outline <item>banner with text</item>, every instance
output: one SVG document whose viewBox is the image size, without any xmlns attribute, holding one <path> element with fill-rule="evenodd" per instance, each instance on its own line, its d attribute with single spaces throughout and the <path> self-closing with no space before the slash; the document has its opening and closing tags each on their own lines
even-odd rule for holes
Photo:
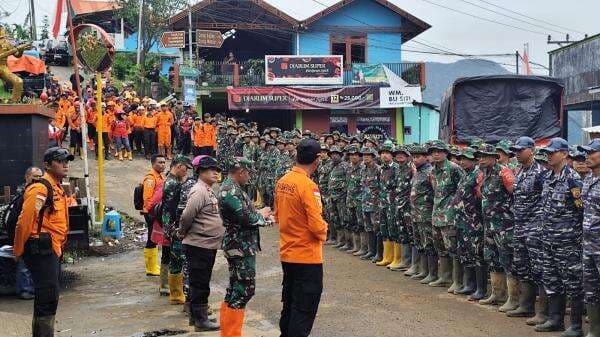
<svg viewBox="0 0 600 337">
<path fill-rule="evenodd" d="M 265 55 L 265 76 L 267 85 L 328 85 L 343 84 L 343 57 L 340 55 L 307 56 L 299 55 Z"/>
<path fill-rule="evenodd" d="M 413 101 L 422 102 L 422 94 L 420 86 L 407 86 L 405 87 L 384 87 L 380 88 L 380 104 L 381 108 L 396 108 L 413 107 Z"/>
<path fill-rule="evenodd" d="M 379 107 L 379 88 L 368 86 L 350 86 L 348 87 L 233 87 L 227 89 L 228 95 L 228 105 L 230 110 L 243 110 L 248 109 L 255 110 L 259 109 L 288 110 L 343 109 L 362 109 L 375 108 Z"/>
</svg>

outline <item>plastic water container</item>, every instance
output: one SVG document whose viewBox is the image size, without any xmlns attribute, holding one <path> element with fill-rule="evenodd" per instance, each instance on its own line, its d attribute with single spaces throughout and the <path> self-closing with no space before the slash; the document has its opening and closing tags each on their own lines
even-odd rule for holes
<svg viewBox="0 0 600 337">
<path fill-rule="evenodd" d="M 101 234 L 102 237 L 106 237 L 109 236 L 115 239 L 121 239 L 123 236 L 121 222 L 121 216 L 117 211 L 113 210 L 112 211 L 105 213 Z"/>
</svg>

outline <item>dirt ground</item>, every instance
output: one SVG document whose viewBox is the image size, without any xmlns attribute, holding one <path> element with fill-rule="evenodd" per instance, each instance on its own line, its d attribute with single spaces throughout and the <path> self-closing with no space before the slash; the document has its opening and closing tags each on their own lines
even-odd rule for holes
<svg viewBox="0 0 600 337">
<path fill-rule="evenodd" d="M 508 318 L 497 311 L 497 307 L 484 307 L 467 302 L 465 297 L 450 295 L 443 289 L 424 286 L 402 275 L 360 260 L 330 247 L 325 247 L 324 290 L 312 337 L 372 336 L 385 337 L 418 336 L 504 337 L 509 336 L 556 336 L 560 334 L 536 333 L 519 318 Z M 90 257 L 65 266 L 67 273 L 75 276 L 62 293 L 57 318 L 57 337 L 105 336 L 116 337 L 142 336 L 146 332 L 168 329 L 182 331 L 175 336 L 218 336 L 218 333 L 192 333 L 180 306 L 171 306 L 165 297 L 158 296 L 158 279 L 145 276 L 141 248 L 105 257 Z M 278 258 L 278 239 L 276 227 L 262 229 L 262 251 L 258 258 L 257 269 L 257 292 L 248 307 L 244 331 L 246 336 L 259 337 L 278 336 L 282 272 Z M 132 205 L 132 192 L 135 185 L 149 167 L 149 162 L 138 159 L 130 162 L 109 161 L 106 166 L 106 178 L 107 204 L 138 218 Z M 0 336 L 29 336 L 32 302 L 0 297 Z M 213 274 L 210 301 L 212 308 L 218 308 L 227 284 L 227 268 L 225 259 L 219 254 Z M 81 160 L 73 164 L 71 174 L 82 177 Z M 92 168 L 90 175 L 95 191 L 97 172 Z M 91 166 L 95 166 L 95 160 L 90 160 Z"/>
</svg>

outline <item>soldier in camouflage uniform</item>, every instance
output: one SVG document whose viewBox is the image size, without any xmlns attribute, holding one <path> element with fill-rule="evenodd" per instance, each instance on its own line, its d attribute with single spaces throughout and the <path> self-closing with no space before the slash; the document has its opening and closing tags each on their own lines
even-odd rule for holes
<svg viewBox="0 0 600 337">
<path fill-rule="evenodd" d="M 507 140 L 500 140 L 496 145 L 496 150 L 499 157 L 498 162 L 502 165 L 507 167 L 514 172 L 518 168 L 519 164 L 517 160 L 515 160 L 515 154 L 511 149 L 512 145 L 513 145 L 511 141 Z"/>
<path fill-rule="evenodd" d="M 427 284 L 433 281 L 437 280 L 437 259 L 435 249 L 433 245 L 432 213 L 434 196 L 430 178 L 433 168 L 428 159 L 426 146 L 420 145 L 415 145 L 410 148 L 415 170 L 411 183 L 411 190 L 410 194 L 413 240 L 413 245 L 418 247 L 420 259 L 418 267 L 411 270 L 407 270 L 406 275 L 416 279 L 421 279 L 421 284 Z"/>
<path fill-rule="evenodd" d="M 321 144 L 320 158 L 317 169 L 317 182 L 321 196 L 323 207 L 323 215 L 325 220 L 329 223 L 331 222 L 329 208 L 330 210 L 330 199 L 328 187 L 329 175 L 332 165 L 332 161 L 329 155 L 329 149 L 327 145 Z M 328 231 L 326 245 L 336 244 L 335 243 L 336 234 L 334 226 L 329 226 Z"/>
<path fill-rule="evenodd" d="M 189 158 L 185 156 L 179 155 L 171 162 L 171 169 L 165 180 L 163 187 L 162 208 L 162 224 L 165 237 L 171 241 L 170 250 L 169 271 L 168 280 L 170 293 L 169 298 L 172 304 L 185 304 L 185 296 L 183 290 L 183 277 L 182 273 L 183 261 L 183 252 L 181 240 L 176 234 L 179 218 L 178 205 L 180 197 L 181 186 L 187 175 L 187 171 L 192 168 L 191 162 Z"/>
<path fill-rule="evenodd" d="M 295 162 L 296 154 L 295 146 L 292 139 L 285 139 L 285 148 L 281 151 L 280 160 L 276 176 L 277 176 L 277 180 L 291 170 Z"/>
<path fill-rule="evenodd" d="M 369 238 L 368 245 L 368 250 L 366 254 L 361 256 L 361 259 L 366 260 L 370 259 L 374 262 L 377 262 L 379 250 L 383 248 L 381 238 L 376 237 L 379 230 L 379 204 L 380 182 L 380 167 L 375 162 L 377 154 L 375 148 L 363 148 L 361 152 L 363 156 L 363 163 L 364 167 L 362 171 L 361 181 L 362 189 L 361 197 L 362 205 L 364 230 L 368 233 Z"/>
<path fill-rule="evenodd" d="M 235 145 L 237 138 L 238 132 L 232 127 L 227 133 L 226 137 L 222 138 L 221 142 L 218 145 L 217 161 L 219 162 L 222 168 L 223 172 L 227 173 L 229 163 L 235 156 Z"/>
<path fill-rule="evenodd" d="M 403 271 L 409 269 L 413 264 L 417 269 L 418 259 L 418 252 L 417 247 L 411 246 L 412 236 L 410 209 L 410 194 L 413 171 L 412 163 L 408 146 L 404 145 L 399 145 L 394 150 L 393 154 L 398 167 L 398 171 L 396 177 L 395 189 L 393 199 L 391 203 L 394 209 L 394 222 L 390 224 L 389 229 L 391 239 L 396 244 L 400 245 L 401 254 L 401 259 L 394 262 L 387 267 L 391 270 L 398 271 Z"/>
<path fill-rule="evenodd" d="M 360 205 L 362 203 L 361 196 L 362 187 L 361 183 L 362 173 L 362 166 L 360 150 L 357 145 L 349 145 L 348 150 L 349 163 L 346 175 L 346 188 L 347 190 L 346 205 L 348 209 L 348 229 L 353 232 L 354 240 L 354 249 L 350 252 L 355 256 L 359 256 L 367 253 L 368 247 L 368 234 L 363 230 L 362 223 L 363 214 Z"/>
<path fill-rule="evenodd" d="M 483 144 L 476 153 L 482 174 L 480 186 L 482 201 L 482 210 L 484 229 L 484 257 L 491 270 L 492 293 L 487 299 L 478 301 L 480 304 L 489 305 L 498 304 L 507 300 L 507 275 L 509 279 L 509 286 L 511 290 L 508 300 L 501 308 L 508 308 L 512 310 L 516 309 L 518 293 L 518 282 L 512 276 L 511 269 L 513 249 L 513 218 L 510 206 L 514 180 L 514 176 L 511 170 L 497 162 L 498 157 L 495 147 L 489 144 Z"/>
<path fill-rule="evenodd" d="M 598 286 L 600 283 L 600 139 L 595 139 L 587 146 L 580 146 L 578 150 L 587 154 L 586 164 L 591 171 L 584 179 L 582 192 L 583 212 L 583 284 L 585 295 L 585 301 L 587 305 L 587 313 L 590 323 L 590 329 L 588 337 L 596 337 L 600 336 L 600 287 Z"/>
<path fill-rule="evenodd" d="M 396 266 L 400 264 L 400 256 L 401 252 L 399 243 L 393 241 L 390 232 L 390 227 L 395 227 L 396 217 L 396 207 L 393 202 L 395 198 L 396 187 L 398 176 L 398 165 L 393 159 L 393 154 L 395 150 L 393 143 L 389 140 L 384 142 L 379 150 L 379 154 L 381 159 L 379 206 L 380 213 L 379 218 L 380 225 L 378 235 L 383 240 L 383 255 L 381 260 L 377 261 L 376 265 L 381 266 L 387 266 L 394 262 Z"/>
<path fill-rule="evenodd" d="M 471 301 L 477 301 L 484 298 L 487 288 L 487 267 L 483 258 L 484 234 L 481 215 L 481 201 L 477 196 L 477 180 L 481 172 L 477 166 L 477 160 L 474 155 L 476 151 L 472 148 L 464 148 L 458 155 L 461 167 L 465 172 L 458 185 L 457 190 L 449 205 L 454 213 L 454 221 L 457 232 L 457 253 L 463 265 L 463 287 L 453 292 L 458 295 L 471 295 L 467 298 Z"/>
<path fill-rule="evenodd" d="M 329 195 L 328 211 L 329 215 L 329 220 L 328 224 L 335 229 L 337 235 L 336 239 L 337 243 L 333 247 L 340 248 L 346 244 L 347 229 L 346 222 L 347 215 L 346 202 L 346 177 L 347 163 L 342 160 L 343 152 L 339 147 L 334 146 L 330 148 L 329 155 L 331 159 L 331 167 L 329 173 L 328 184 L 327 188 Z"/>
<path fill-rule="evenodd" d="M 243 136 L 244 141 L 243 150 L 243 157 L 254 163 L 258 162 L 258 158 L 257 154 L 259 149 L 257 143 L 253 139 L 254 135 L 250 132 L 246 132 Z M 257 191 L 257 179 L 256 168 L 253 163 L 251 179 L 245 188 L 248 194 L 252 200 L 255 200 L 256 195 Z"/>
<path fill-rule="evenodd" d="M 434 235 L 434 243 L 439 259 L 440 264 L 439 279 L 429 285 L 435 287 L 444 287 L 451 286 L 447 291 L 452 293 L 456 290 L 462 287 L 462 266 L 456 253 L 457 245 L 457 231 L 454 222 L 453 215 L 454 217 L 453 209 L 448 206 L 457 189 L 459 181 L 464 173 L 460 167 L 447 159 L 449 153 L 449 149 L 448 145 L 441 141 L 437 140 L 432 142 L 428 149 L 428 153 L 431 155 L 434 166 L 432 174 L 432 184 L 434 191 L 434 205 L 432 215 L 432 220 Z"/>
<path fill-rule="evenodd" d="M 265 195 L 265 202 L 267 206 L 272 207 L 274 200 L 274 195 L 273 195 L 276 182 L 276 172 L 279 160 L 280 153 L 278 148 L 275 146 L 277 141 L 270 139 L 267 144 L 268 149 L 266 155 L 264 166 Z"/>
<path fill-rule="evenodd" d="M 508 317 L 530 317 L 534 315 L 536 295 L 539 291 L 540 301 L 538 317 L 528 321 L 529 326 L 543 323 L 547 317 L 547 297 L 542 285 L 542 243 L 538 215 L 540 214 L 541 196 L 543 185 L 543 180 L 546 170 L 541 164 L 535 161 L 534 156 L 535 142 L 529 137 L 520 137 L 510 150 L 515 153 L 520 165 L 516 170 L 515 180 L 513 188 L 514 242 L 514 249 L 512 269 L 512 274 L 520 283 L 519 308 L 507 312 Z"/>
<path fill-rule="evenodd" d="M 222 163 L 224 159 L 224 153 L 228 150 L 226 150 L 228 142 L 227 131 L 227 126 L 223 124 L 219 124 L 218 129 L 217 136 L 216 134 L 217 141 L 216 158 L 218 162 Z"/>
<path fill-rule="evenodd" d="M 229 267 L 229 283 L 221 310 L 221 333 L 225 336 L 241 336 L 245 307 L 255 293 L 256 261 L 256 255 L 260 248 L 259 226 L 265 226 L 265 217 L 269 217 L 270 209 L 266 209 L 259 211 L 255 210 L 251 199 L 244 191 L 243 186 L 249 182 L 252 170 L 253 164 L 250 160 L 243 158 L 237 158 L 231 163 L 229 174 L 220 186 L 219 195 L 219 209 L 225 230 L 222 244 L 222 248 Z"/>
<path fill-rule="evenodd" d="M 543 252 L 543 283 L 548 296 L 549 318 L 545 323 L 535 326 L 537 332 L 560 331 L 564 330 L 564 318 L 566 297 L 570 298 L 571 308 L 571 327 L 565 332 L 563 336 L 582 336 L 583 293 L 582 232 L 582 208 L 581 195 L 582 181 L 578 174 L 567 165 L 568 143 L 563 139 L 554 137 L 543 151 L 548 153 L 549 165 L 553 168 L 545 174 L 540 217 L 541 221 Z"/>
</svg>

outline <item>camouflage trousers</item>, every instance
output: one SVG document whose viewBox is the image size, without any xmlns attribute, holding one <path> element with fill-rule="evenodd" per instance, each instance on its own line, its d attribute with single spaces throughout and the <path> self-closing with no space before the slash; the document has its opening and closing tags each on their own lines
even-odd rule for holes
<svg viewBox="0 0 600 337">
<path fill-rule="evenodd" d="M 346 225 L 347 221 L 347 217 L 346 202 L 345 198 L 339 198 L 337 199 L 330 199 L 328 204 L 329 220 L 329 225 L 336 229 L 344 229 L 348 226 Z"/>
<path fill-rule="evenodd" d="M 393 226 L 390 226 L 390 235 L 392 240 L 397 243 L 406 244 L 410 244 L 412 241 L 412 227 L 410 215 L 410 212 L 404 209 L 399 208 L 395 206 L 395 217 Z"/>
<path fill-rule="evenodd" d="M 585 302 L 588 304 L 600 304 L 600 251 L 598 243 L 595 244 L 587 240 L 584 240 L 583 245 L 583 285 L 585 293 Z M 595 240 L 599 240 L 598 236 Z"/>
<path fill-rule="evenodd" d="M 379 220 L 379 230 L 378 234 L 383 240 L 388 241 L 396 238 L 391 234 L 395 229 L 396 226 L 395 221 L 395 211 L 393 206 L 389 205 L 380 205 Z"/>
<path fill-rule="evenodd" d="M 170 252 L 169 269 L 169 273 L 173 274 L 177 274 L 182 272 L 184 260 L 185 260 L 182 242 L 177 239 L 171 239 Z"/>
<path fill-rule="evenodd" d="M 347 208 L 347 229 L 353 232 L 357 233 L 361 231 L 361 229 L 359 226 L 360 223 L 358 217 L 358 212 L 357 208 Z"/>
<path fill-rule="evenodd" d="M 438 256 L 444 257 L 445 256 L 456 256 L 457 242 L 457 232 L 456 228 L 453 224 L 452 226 L 433 226 L 433 244 Z"/>
<path fill-rule="evenodd" d="M 513 259 L 512 264 L 512 273 L 519 281 L 530 281 L 540 285 L 542 284 L 542 272 L 543 246 L 538 233 L 534 231 L 515 230 Z"/>
<path fill-rule="evenodd" d="M 369 232 L 373 232 L 378 233 L 379 231 L 379 213 L 376 209 L 375 211 L 363 211 L 363 219 L 364 231 Z"/>
<path fill-rule="evenodd" d="M 417 247 L 419 251 L 427 255 L 435 255 L 435 252 L 433 236 L 433 227 L 431 222 L 412 222 L 413 230 L 413 244 Z"/>
<path fill-rule="evenodd" d="M 483 241 L 484 237 L 483 228 L 480 226 L 475 227 L 466 225 L 464 228 L 457 228 L 457 254 L 464 265 L 470 267 L 481 266 L 484 262 L 484 245 Z"/>
<path fill-rule="evenodd" d="M 583 273 L 582 250 L 581 244 L 575 242 L 569 243 L 561 242 L 552 237 L 542 237 L 543 249 L 543 256 L 542 265 L 543 271 L 542 278 L 543 284 L 548 294 L 565 294 L 570 298 L 575 298 L 583 295 Z"/>
<path fill-rule="evenodd" d="M 237 309 L 243 309 L 255 293 L 256 261 L 256 256 L 243 256 L 245 257 L 227 258 L 229 269 L 229 284 L 226 291 L 224 302 L 226 302 L 230 308 Z"/>
<path fill-rule="evenodd" d="M 490 271 L 503 272 L 508 275 L 512 275 L 512 266 L 514 243 L 512 221 L 491 219 L 483 222 L 484 228 L 484 258 L 489 267 Z"/>
</svg>

